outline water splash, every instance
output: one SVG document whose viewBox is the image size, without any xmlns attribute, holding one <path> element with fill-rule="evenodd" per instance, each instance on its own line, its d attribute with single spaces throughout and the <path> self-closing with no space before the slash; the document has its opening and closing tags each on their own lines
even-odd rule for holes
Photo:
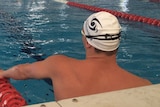
<svg viewBox="0 0 160 107">
<path fill-rule="evenodd" d="M 53 0 L 53 1 L 61 3 L 65 3 L 65 4 L 69 1 L 63 0 Z"/>
</svg>

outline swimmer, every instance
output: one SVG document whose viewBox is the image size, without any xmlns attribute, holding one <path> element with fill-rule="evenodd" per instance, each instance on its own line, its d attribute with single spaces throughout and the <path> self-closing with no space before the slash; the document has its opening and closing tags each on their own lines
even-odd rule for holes
<svg viewBox="0 0 160 107">
<path fill-rule="evenodd" d="M 91 15 L 87 18 L 83 25 L 83 28 L 81 29 L 82 37 L 83 44 L 86 52 L 86 58 L 83 60 L 73 58 L 63 55 L 56 55 L 50 56 L 42 61 L 36 61 L 38 62 L 17 65 L 5 71 L 1 70 L 0 75 L 1 78 L 10 78 L 18 80 L 33 79 L 38 79 L 49 78 L 52 80 L 54 93 L 56 100 L 60 100 L 75 97 L 94 94 L 99 93 L 108 92 L 118 90 L 149 85 L 152 83 L 147 80 L 137 76 L 122 68 L 117 64 L 116 57 L 117 51 L 120 43 L 121 27 L 117 18 L 113 15 L 107 12 L 98 12 Z"/>
</svg>

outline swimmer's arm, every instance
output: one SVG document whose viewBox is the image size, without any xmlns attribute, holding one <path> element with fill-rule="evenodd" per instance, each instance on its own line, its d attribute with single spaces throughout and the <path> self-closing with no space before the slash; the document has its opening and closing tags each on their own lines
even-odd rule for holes
<svg viewBox="0 0 160 107">
<path fill-rule="evenodd" d="M 27 64 L 23 64 L 19 65 L 18 65 L 11 68 L 5 71 L 1 71 L 1 77 L 6 78 L 10 78 L 18 80 L 25 79 L 27 79 L 26 71 L 23 69 L 27 66 L 29 65 Z M 24 68 L 22 69 L 22 65 Z"/>
<path fill-rule="evenodd" d="M 53 67 L 54 68 L 55 68 L 54 63 L 56 61 L 52 60 L 52 62 L 49 61 L 51 61 L 50 59 L 52 58 L 48 58 L 43 61 L 36 62 L 31 64 L 27 63 L 28 64 L 21 64 L 13 67 L 7 70 L 2 72 L 1 75 L 2 77 L 15 79 L 18 80 L 31 79 L 29 78 L 36 79 L 50 78 L 51 74 L 52 76 L 51 72 L 52 71 L 54 71 Z M 52 66 L 52 70 L 51 68 Z M 52 72 L 53 73 L 55 72 Z"/>
<path fill-rule="evenodd" d="M 47 77 L 45 75 L 46 72 L 44 70 L 44 73 L 41 65 L 40 67 L 41 63 L 39 62 L 35 62 L 37 63 L 29 64 L 21 64 L 13 67 L 7 70 L 2 72 L 1 75 L 2 77 L 15 79 L 18 80 L 31 79 L 29 78 L 37 79 L 41 78 L 45 77 L 43 78 Z"/>
</svg>

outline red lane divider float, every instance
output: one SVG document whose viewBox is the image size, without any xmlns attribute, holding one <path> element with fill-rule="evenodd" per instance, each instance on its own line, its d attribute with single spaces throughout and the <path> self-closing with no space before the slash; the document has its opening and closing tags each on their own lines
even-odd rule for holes
<svg viewBox="0 0 160 107">
<path fill-rule="evenodd" d="M 160 27 L 160 20 L 146 17 L 140 16 L 133 14 L 129 14 L 124 12 L 120 12 L 113 10 L 106 9 L 97 7 L 84 4 L 76 3 L 77 2 L 72 2 L 68 1 L 66 4 L 70 6 L 72 6 L 85 9 L 96 12 L 103 11 L 109 12 L 110 13 L 118 17 L 130 20 L 135 21 L 146 23 L 152 25 Z"/>
<path fill-rule="evenodd" d="M 25 99 L 21 96 L 19 92 L 17 92 L 17 90 L 11 85 L 7 79 L 0 79 L 0 107 L 18 107 L 25 106 L 26 104 L 26 103 Z"/>
</svg>

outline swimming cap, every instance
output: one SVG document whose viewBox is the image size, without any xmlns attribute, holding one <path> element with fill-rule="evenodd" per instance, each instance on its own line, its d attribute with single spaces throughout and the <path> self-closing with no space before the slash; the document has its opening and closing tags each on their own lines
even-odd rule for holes
<svg viewBox="0 0 160 107">
<path fill-rule="evenodd" d="M 102 11 L 100 12 L 95 13 L 91 15 L 90 15 L 84 23 L 83 25 L 84 35 L 85 35 L 88 42 L 88 43 L 94 47 L 103 51 L 112 51 L 118 48 L 119 47 L 120 39 L 121 26 L 120 25 L 117 18 L 113 15 L 107 12 Z"/>
</svg>

